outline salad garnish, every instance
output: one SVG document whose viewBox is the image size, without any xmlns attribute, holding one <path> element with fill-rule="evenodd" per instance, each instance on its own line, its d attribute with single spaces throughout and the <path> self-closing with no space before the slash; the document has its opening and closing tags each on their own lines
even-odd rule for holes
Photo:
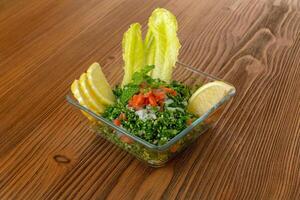
<svg viewBox="0 0 300 200">
<path fill-rule="evenodd" d="M 179 51 L 181 47 L 177 34 L 178 28 L 176 17 L 168 10 L 161 8 L 157 8 L 152 13 L 148 22 L 148 29 L 144 41 L 142 36 L 141 25 L 137 23 L 132 24 L 124 34 L 122 42 L 123 57 L 124 63 L 124 75 L 122 83 L 112 89 L 102 71 L 101 66 L 97 63 L 92 64 L 86 72 L 81 75 L 80 79 L 74 81 L 71 87 L 71 91 L 80 104 L 97 114 L 109 119 L 114 125 L 122 127 L 132 134 L 139 137 L 148 142 L 155 145 L 161 145 L 165 144 L 192 123 L 198 117 L 203 115 L 217 103 L 230 91 L 234 89 L 232 86 L 220 81 L 216 81 L 205 84 L 194 93 L 189 87 L 178 81 L 172 80 L 172 73 L 178 58 Z M 120 140 L 130 144 L 133 140 L 123 134 Z M 83 112 L 91 121 L 96 121 L 93 117 L 88 114 Z"/>
<path fill-rule="evenodd" d="M 123 127 L 131 133 L 153 144 L 162 145 L 164 144 L 188 126 L 196 117 L 195 115 L 187 111 L 188 100 L 191 95 L 191 90 L 187 86 L 175 81 L 168 83 L 159 79 L 155 79 L 148 75 L 148 72 L 154 69 L 153 65 L 144 67 L 140 72 L 134 72 L 132 82 L 122 87 L 117 87 L 114 91 L 117 100 L 115 104 L 107 107 L 102 116 L 112 121 L 115 125 Z"/>
</svg>

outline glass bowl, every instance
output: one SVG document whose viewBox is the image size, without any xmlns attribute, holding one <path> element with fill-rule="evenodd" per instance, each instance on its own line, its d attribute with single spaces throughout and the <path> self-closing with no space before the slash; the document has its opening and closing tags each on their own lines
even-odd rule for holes
<svg viewBox="0 0 300 200">
<path fill-rule="evenodd" d="M 229 101 L 230 101 L 236 92 L 234 86 L 225 96 L 208 111 L 203 115 L 198 118 L 190 125 L 179 133 L 165 144 L 160 146 L 152 144 L 132 134 L 123 128 L 115 125 L 109 120 L 80 105 L 71 94 L 67 95 L 66 98 L 68 102 L 82 111 L 89 114 L 93 119 L 90 124 L 92 129 L 99 135 L 105 139 L 113 143 L 142 161 L 153 167 L 160 167 L 166 164 L 171 159 L 186 148 L 202 134 L 216 124 Z M 232 85 L 218 78 L 196 69 L 181 62 L 177 62 L 176 67 L 173 72 L 173 79 L 181 82 L 184 84 L 196 89 L 205 83 L 217 80 L 222 81 L 227 84 Z M 123 80 L 118 80 L 117 82 L 121 82 Z"/>
</svg>

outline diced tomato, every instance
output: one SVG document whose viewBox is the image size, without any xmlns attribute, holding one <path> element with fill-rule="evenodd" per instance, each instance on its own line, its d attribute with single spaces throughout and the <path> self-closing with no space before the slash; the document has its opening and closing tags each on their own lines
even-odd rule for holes
<svg viewBox="0 0 300 200">
<path fill-rule="evenodd" d="M 137 105 L 143 105 L 144 103 L 144 96 L 142 94 L 138 94 L 140 95 L 137 95 L 136 102 Z"/>
<path fill-rule="evenodd" d="M 177 94 L 177 92 L 171 88 L 163 87 L 162 88 L 165 92 L 170 94 L 174 96 L 178 95 Z"/>
<path fill-rule="evenodd" d="M 129 144 L 133 143 L 133 139 L 132 139 L 129 137 L 125 135 L 121 135 L 120 138 L 121 141 L 125 143 Z"/>
<path fill-rule="evenodd" d="M 177 94 L 177 92 L 171 88 L 163 87 L 162 86 L 163 91 L 165 91 L 167 93 L 172 94 L 170 95 L 176 96 Z"/>
<path fill-rule="evenodd" d="M 170 152 L 175 153 L 177 150 L 178 152 L 179 147 L 180 149 L 180 144 L 176 143 L 178 144 L 174 144 L 172 147 L 171 145 Z"/>
<path fill-rule="evenodd" d="M 145 94 L 146 98 L 151 106 L 157 106 L 158 105 L 157 102 L 156 98 L 152 91 L 149 92 Z"/>
<path fill-rule="evenodd" d="M 125 113 L 121 113 L 118 118 L 120 120 L 126 120 L 126 116 Z"/>
<path fill-rule="evenodd" d="M 151 106 L 157 106 L 157 103 L 155 98 L 154 95 L 150 95 L 148 98 L 149 102 Z"/>
<path fill-rule="evenodd" d="M 157 101 L 159 101 L 164 100 L 166 96 L 164 92 L 160 91 L 157 91 L 153 92 L 153 93 Z"/>
<path fill-rule="evenodd" d="M 121 125 L 121 121 L 118 119 L 114 119 L 113 122 L 116 126 L 120 126 Z"/>
<path fill-rule="evenodd" d="M 138 94 L 136 95 L 135 95 L 129 100 L 128 105 L 131 107 L 135 108 L 135 109 L 143 107 L 145 105 L 144 100 L 145 102 L 145 98 L 143 94 Z"/>
<path fill-rule="evenodd" d="M 133 99 L 133 105 L 135 106 L 139 106 L 143 104 L 144 103 L 144 99 L 143 95 L 139 94 L 138 95 L 134 95 L 132 101 Z"/>
<path fill-rule="evenodd" d="M 144 101 L 144 104 L 147 105 L 149 104 L 149 98 L 147 96 Z"/>
<path fill-rule="evenodd" d="M 166 93 L 168 93 L 172 95 L 176 95 L 177 94 L 176 91 L 170 88 L 164 87 L 163 87 L 156 89 L 152 89 L 152 90 L 144 94 L 142 92 L 133 96 L 129 101 L 128 104 L 129 106 L 134 108 L 136 110 L 142 109 L 145 105 L 157 106 L 159 105 L 162 107 L 164 103 L 164 101 L 166 97 Z M 143 83 L 139 86 L 143 87 Z M 121 120 L 123 119 L 121 118 L 120 118 Z"/>
</svg>

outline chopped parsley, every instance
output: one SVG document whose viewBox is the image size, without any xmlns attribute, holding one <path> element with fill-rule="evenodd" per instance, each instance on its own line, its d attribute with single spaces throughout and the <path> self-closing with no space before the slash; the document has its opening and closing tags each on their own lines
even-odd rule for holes
<svg viewBox="0 0 300 200">
<path fill-rule="evenodd" d="M 112 121 L 117 125 L 123 127 L 131 133 L 155 145 L 162 145 L 166 143 L 189 125 L 196 117 L 186 109 L 188 100 L 191 95 L 191 89 L 184 85 L 176 81 L 173 81 L 169 84 L 161 80 L 151 78 L 148 74 L 155 66 L 148 66 L 139 72 L 136 72 L 133 76 L 132 82 L 122 87 L 118 86 L 114 89 L 114 93 L 118 101 L 114 105 L 107 107 L 103 115 L 106 118 Z"/>
</svg>

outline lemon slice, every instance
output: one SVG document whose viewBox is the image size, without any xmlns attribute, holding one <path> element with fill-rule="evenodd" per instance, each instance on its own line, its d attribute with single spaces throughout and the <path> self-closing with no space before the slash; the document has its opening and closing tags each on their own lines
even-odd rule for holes
<svg viewBox="0 0 300 200">
<path fill-rule="evenodd" d="M 72 83 L 71 88 L 71 90 L 75 98 L 76 98 L 80 105 L 84 106 L 84 107 L 88 108 L 88 106 L 87 106 L 82 94 L 82 92 L 80 88 L 79 82 L 80 81 L 76 80 Z M 91 116 L 85 112 L 83 110 L 82 112 L 89 120 L 94 121 L 96 120 Z"/>
<path fill-rule="evenodd" d="M 215 82 L 210 82 L 206 84 L 201 87 L 193 94 L 189 100 L 188 105 L 188 110 L 193 113 L 199 116 L 201 116 L 204 114 L 216 104 L 223 98 L 227 95 L 230 90 L 236 89 L 232 86 L 221 81 L 213 81 Z"/>
<path fill-rule="evenodd" d="M 110 105 L 114 103 L 115 99 L 115 97 L 109 84 L 106 79 L 104 74 L 103 73 L 99 64 L 97 63 L 93 63 L 89 68 L 87 71 L 87 79 L 89 84 L 91 88 L 91 92 L 95 97 L 99 99 L 99 101 L 105 105 Z"/>
<path fill-rule="evenodd" d="M 85 73 L 83 73 L 80 77 L 79 81 L 81 90 L 82 90 L 82 95 L 85 102 L 90 109 L 96 113 L 103 113 L 105 109 L 105 107 L 96 99 L 98 98 L 93 95 L 93 92 L 89 84 L 88 85 L 87 74 Z"/>
</svg>

